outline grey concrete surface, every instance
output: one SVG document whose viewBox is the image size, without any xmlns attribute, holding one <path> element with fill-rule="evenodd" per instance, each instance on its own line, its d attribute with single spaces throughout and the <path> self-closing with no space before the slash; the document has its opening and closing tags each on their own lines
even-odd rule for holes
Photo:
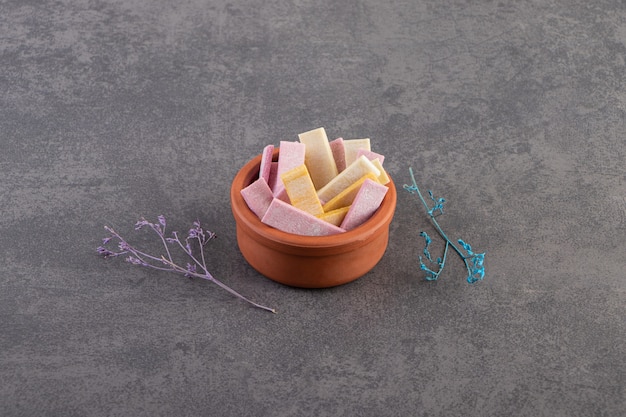
<svg viewBox="0 0 626 417">
<path fill-rule="evenodd" d="M 541 1 L 303 0 L 232 1 L 94 0 L 28 1 L 2 0 L 0 8 L 0 416 L 626 416 L 625 236 L 626 226 L 626 4 L 622 1 Z M 370 137 L 398 186 L 399 197 L 387 254 L 374 270 L 351 284 L 327 290 L 294 289 L 269 281 L 247 265 L 238 250 L 229 202 L 229 183 L 239 168 L 267 144 L 296 139 L 298 133 L 324 125 L 331 137 Z M 95 253 L 107 223 L 138 243 L 145 240 L 132 229 L 139 216 L 154 217 L 164 213 L 174 229 L 184 230 L 197 218 L 219 237 L 209 245 L 211 273 L 248 297 L 278 309 L 275 315 L 250 307 L 210 283 L 142 269 L 117 259 L 103 260 Z M 452 254 L 438 282 L 426 282 L 417 259 L 422 247 L 419 230 L 435 233 L 419 203 L 401 187 L 409 181 L 408 168 L 416 170 L 420 186 L 446 198 L 446 214 L 438 219 L 451 238 L 462 238 L 486 253 L 486 278 L 475 285 L 466 284 L 463 263 Z"/>
</svg>

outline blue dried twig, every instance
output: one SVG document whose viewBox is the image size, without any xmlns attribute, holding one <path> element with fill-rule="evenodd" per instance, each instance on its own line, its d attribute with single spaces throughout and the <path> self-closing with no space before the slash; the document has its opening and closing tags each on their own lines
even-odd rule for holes
<svg viewBox="0 0 626 417">
<path fill-rule="evenodd" d="M 464 263 L 468 272 L 467 282 L 472 283 L 483 279 L 485 274 L 484 261 L 485 253 L 474 253 L 471 246 L 460 238 L 457 243 L 464 249 L 465 253 L 451 241 L 443 231 L 436 219 L 438 215 L 444 214 L 443 210 L 445 198 L 436 198 L 430 190 L 428 192 L 430 199 L 434 204 L 431 208 L 424 198 L 416 182 L 412 168 L 409 168 L 410 174 L 412 181 L 412 185 L 404 185 L 405 189 L 412 194 L 417 194 L 425 208 L 431 221 L 438 232 L 445 242 L 445 246 L 443 257 L 434 261 L 428 249 L 432 241 L 427 233 L 421 231 L 420 235 L 425 239 L 425 247 L 423 251 L 424 257 L 432 264 L 436 264 L 437 268 L 436 272 L 425 264 L 424 259 L 421 255 L 419 257 L 421 270 L 425 271 L 427 280 L 437 280 L 444 267 L 449 247 L 452 247 Z"/>
<path fill-rule="evenodd" d="M 435 271 L 426 266 L 421 255 L 419 257 L 421 270 L 425 271 L 427 280 L 437 280 L 441 271 L 442 271 L 445 264 L 446 257 L 449 244 L 446 241 L 446 246 L 444 252 L 443 258 L 439 256 L 435 262 L 432 257 L 428 248 L 432 241 L 430 237 L 427 233 L 422 231 L 420 234 L 425 240 L 425 246 L 423 250 L 423 254 L 430 263 L 434 263 L 438 266 L 438 270 Z"/>
</svg>

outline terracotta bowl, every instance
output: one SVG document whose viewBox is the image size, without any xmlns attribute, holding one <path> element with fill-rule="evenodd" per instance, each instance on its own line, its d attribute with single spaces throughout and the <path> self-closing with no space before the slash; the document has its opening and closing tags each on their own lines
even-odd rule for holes
<svg viewBox="0 0 626 417">
<path fill-rule="evenodd" d="M 239 192 L 258 178 L 261 158 L 260 154 L 247 163 L 235 176 L 231 188 L 231 205 L 236 224 L 237 241 L 240 250 L 247 262 L 257 271 L 268 278 L 286 285 L 305 288 L 323 288 L 336 286 L 353 281 L 367 273 L 380 261 L 387 247 L 389 234 L 389 226 L 395 210 L 397 195 L 393 180 L 388 185 L 389 189 L 380 207 L 372 217 L 357 228 L 340 234 L 328 236 L 304 236 L 287 233 L 266 225 L 250 210 Z M 275 149 L 273 159 L 277 161 L 279 149 Z"/>
</svg>

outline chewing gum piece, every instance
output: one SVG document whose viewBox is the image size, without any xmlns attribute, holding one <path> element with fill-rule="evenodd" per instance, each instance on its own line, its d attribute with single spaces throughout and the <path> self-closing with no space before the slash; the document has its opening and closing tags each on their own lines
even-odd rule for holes
<svg viewBox="0 0 626 417">
<path fill-rule="evenodd" d="M 325 204 L 324 203 L 323 208 L 324 212 L 326 212 L 339 208 L 351 205 L 359 190 L 367 178 L 377 181 L 377 177 L 373 173 L 369 172 L 342 191 Z"/>
<path fill-rule="evenodd" d="M 306 166 L 303 164 L 282 174 L 281 178 L 290 201 L 293 206 L 315 216 L 325 213 L 323 209 Z"/>
<path fill-rule="evenodd" d="M 368 179 L 362 185 L 349 210 L 341 224 L 340 227 L 346 230 L 351 230 L 360 225 L 370 218 L 376 211 L 382 202 L 389 188 L 373 180 Z"/>
<path fill-rule="evenodd" d="M 298 209 L 293 206 L 275 198 L 272 201 L 261 221 L 270 226 L 285 232 L 301 235 L 312 236 L 323 236 L 336 234 L 345 232 L 345 230 L 310 214 Z"/>
<path fill-rule="evenodd" d="M 254 212 L 260 220 L 265 214 L 273 198 L 272 192 L 267 183 L 263 178 L 260 178 L 241 190 L 241 194 L 244 200 L 252 212 Z"/>
<path fill-rule="evenodd" d="M 309 171 L 313 183 L 316 189 L 320 189 L 324 186 L 336 176 L 338 172 L 328 139 L 324 127 L 298 134 L 300 142 L 306 147 L 305 158 L 305 163 Z"/>
<path fill-rule="evenodd" d="M 365 156 L 361 156 L 334 178 L 325 186 L 317 192 L 319 199 L 328 202 L 334 197 L 353 183 L 368 173 L 373 173 L 376 177 L 380 176 L 380 171 Z"/>
</svg>

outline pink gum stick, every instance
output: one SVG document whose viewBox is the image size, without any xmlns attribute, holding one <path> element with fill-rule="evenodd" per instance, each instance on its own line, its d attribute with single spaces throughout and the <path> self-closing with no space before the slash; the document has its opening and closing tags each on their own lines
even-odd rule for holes
<svg viewBox="0 0 626 417">
<path fill-rule="evenodd" d="M 367 149 L 358 149 L 357 152 L 357 158 L 362 155 L 365 155 L 367 159 L 371 161 L 378 158 L 381 164 L 382 165 L 384 161 L 384 155 L 379 154 L 375 152 L 366 150 Z"/>
<path fill-rule="evenodd" d="M 335 163 L 337 167 L 338 172 L 342 172 L 346 167 L 345 154 L 345 150 L 343 142 L 343 138 L 338 138 L 329 142 Z"/>
<path fill-rule="evenodd" d="M 271 203 L 261 221 L 270 226 L 288 233 L 310 236 L 322 236 L 335 234 L 345 232 L 345 230 L 294 207 L 276 198 L 271 201 Z"/>
<path fill-rule="evenodd" d="M 273 182 L 270 186 L 275 196 L 283 195 L 284 185 L 280 177 L 283 173 L 304 164 L 306 146 L 299 142 L 280 141 L 280 149 L 277 172 Z"/>
<path fill-rule="evenodd" d="M 371 217 L 379 207 L 389 188 L 368 178 L 362 185 L 353 202 L 340 227 L 346 230 L 351 230 L 360 225 Z"/>
<path fill-rule="evenodd" d="M 263 178 L 259 178 L 248 186 L 241 190 L 241 194 L 250 209 L 261 219 L 265 214 L 273 199 L 273 194 L 266 182 Z"/>
<path fill-rule="evenodd" d="M 274 145 L 269 144 L 265 147 L 263 151 L 260 165 L 260 169 L 259 178 L 263 178 L 269 186 L 270 182 L 270 176 Z"/>
</svg>

